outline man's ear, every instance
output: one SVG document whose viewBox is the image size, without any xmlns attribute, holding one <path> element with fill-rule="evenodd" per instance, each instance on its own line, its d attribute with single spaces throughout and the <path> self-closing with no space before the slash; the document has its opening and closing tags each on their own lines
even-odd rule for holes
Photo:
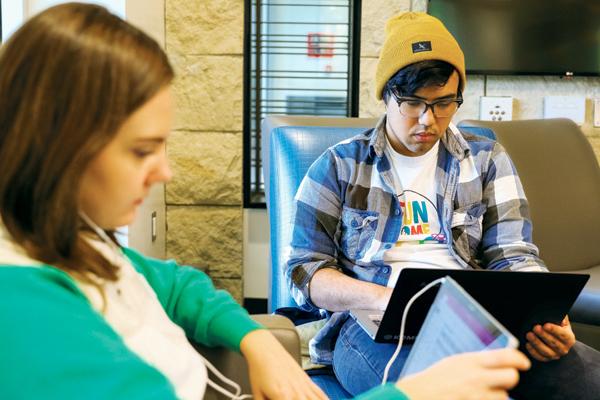
<svg viewBox="0 0 600 400">
<path fill-rule="evenodd" d="M 387 112 L 388 107 L 388 103 L 391 96 L 390 95 L 386 88 L 384 88 L 382 92 L 382 101 L 385 107 L 385 108 Z"/>
</svg>

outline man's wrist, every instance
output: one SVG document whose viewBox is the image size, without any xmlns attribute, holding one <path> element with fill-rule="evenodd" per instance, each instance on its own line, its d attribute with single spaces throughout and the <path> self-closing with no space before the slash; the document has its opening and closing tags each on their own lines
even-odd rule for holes
<svg viewBox="0 0 600 400">
<path fill-rule="evenodd" d="M 378 309 L 384 311 L 387 309 L 387 306 L 389 302 L 393 291 L 392 288 L 386 287 L 385 286 L 381 288 L 381 293 L 379 297 L 378 304 Z"/>
</svg>

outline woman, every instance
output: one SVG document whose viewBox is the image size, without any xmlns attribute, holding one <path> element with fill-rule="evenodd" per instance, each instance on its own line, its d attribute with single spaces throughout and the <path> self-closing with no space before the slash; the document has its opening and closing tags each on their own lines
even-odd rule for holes
<svg viewBox="0 0 600 400">
<path fill-rule="evenodd" d="M 241 352 L 248 362 L 254 398 L 322 399 L 326 396 L 315 386 L 272 335 L 251 320 L 245 311 L 225 292 L 215 290 L 206 274 L 194 269 L 144 257 L 133 250 L 119 247 L 113 236 L 114 228 L 129 224 L 153 184 L 169 181 L 171 175 L 164 149 L 170 130 L 173 111 L 170 84 L 174 74 L 164 53 L 155 42 L 140 31 L 98 6 L 73 3 L 50 8 L 27 22 L 5 43 L 0 56 L 0 235 L 0 398 L 118 398 L 137 399 L 202 398 L 208 381 L 204 362 L 189 344 L 188 339 L 209 345 L 222 345 Z M 423 373 L 366 394 L 364 398 L 387 396 L 402 399 L 401 387 L 410 398 L 464 398 L 464 394 L 501 396 L 517 382 L 516 368 L 527 368 L 527 360 L 514 351 L 499 351 L 488 354 L 471 354 L 448 359 Z M 471 371 L 470 377 L 454 372 L 459 367 Z M 436 390 L 423 383 L 436 378 Z"/>
</svg>

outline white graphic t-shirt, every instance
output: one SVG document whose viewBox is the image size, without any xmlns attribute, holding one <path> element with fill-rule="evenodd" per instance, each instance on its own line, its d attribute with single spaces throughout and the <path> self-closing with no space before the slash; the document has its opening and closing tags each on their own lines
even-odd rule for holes
<svg viewBox="0 0 600 400">
<path fill-rule="evenodd" d="M 395 188 L 402 211 L 403 218 L 401 231 L 395 245 L 384 253 L 384 261 L 393 268 L 388 284 L 389 288 L 395 286 L 399 274 L 402 268 L 412 267 L 425 268 L 462 268 L 450 253 L 447 246 L 448 240 L 441 228 L 436 201 L 436 189 L 435 174 L 438 157 L 439 140 L 432 149 L 422 156 L 410 157 L 400 154 L 393 149 L 391 145 L 387 140 L 385 153 L 391 162 Z"/>
</svg>

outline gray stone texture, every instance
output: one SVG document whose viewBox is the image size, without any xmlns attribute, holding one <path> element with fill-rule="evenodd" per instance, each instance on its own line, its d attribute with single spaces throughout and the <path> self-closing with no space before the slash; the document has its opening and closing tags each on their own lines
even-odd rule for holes
<svg viewBox="0 0 600 400">
<path fill-rule="evenodd" d="M 384 30 L 386 21 L 394 15 L 402 11 L 408 11 L 410 4 L 410 0 L 371 0 L 362 2 L 361 17 L 361 57 L 378 57 L 384 38 Z"/>
<path fill-rule="evenodd" d="M 183 132 L 179 131 L 173 133 L 169 139 L 167 150 L 175 178 L 166 185 L 166 200 L 168 204 L 176 205 L 239 205 L 242 200 L 242 132 Z"/>
<path fill-rule="evenodd" d="M 243 101 L 243 58 L 239 56 L 194 56 L 172 56 L 171 58 L 177 74 L 173 87 L 177 105 L 175 124 L 175 130 L 212 131 L 242 131 Z"/>
<path fill-rule="evenodd" d="M 202 268 L 213 278 L 234 278 L 241 279 L 242 275 L 242 211 L 241 207 L 211 206 L 200 207 L 196 206 L 167 206 L 167 256 L 174 259 L 179 263 Z"/>
<path fill-rule="evenodd" d="M 243 58 L 244 2 L 240 0 L 165 0 L 166 48 L 176 72 L 173 88 L 177 107 L 173 134 L 168 143 L 168 153 L 174 172 L 174 180 L 166 187 L 167 217 L 167 255 L 182 263 L 206 269 L 217 285 L 233 291 L 237 301 L 242 301 L 242 211 L 240 206 L 242 199 L 242 164 Z"/>
<path fill-rule="evenodd" d="M 190 55 L 213 55 L 234 54 L 241 55 L 243 51 L 243 40 L 244 8 L 242 0 L 167 0 L 165 5 L 166 41 L 167 50 L 171 53 Z"/>
<path fill-rule="evenodd" d="M 374 91 L 375 73 L 378 59 L 370 57 L 361 57 L 360 64 L 359 100 L 359 117 L 379 117 L 385 110 L 383 103 L 376 99 Z"/>
</svg>

